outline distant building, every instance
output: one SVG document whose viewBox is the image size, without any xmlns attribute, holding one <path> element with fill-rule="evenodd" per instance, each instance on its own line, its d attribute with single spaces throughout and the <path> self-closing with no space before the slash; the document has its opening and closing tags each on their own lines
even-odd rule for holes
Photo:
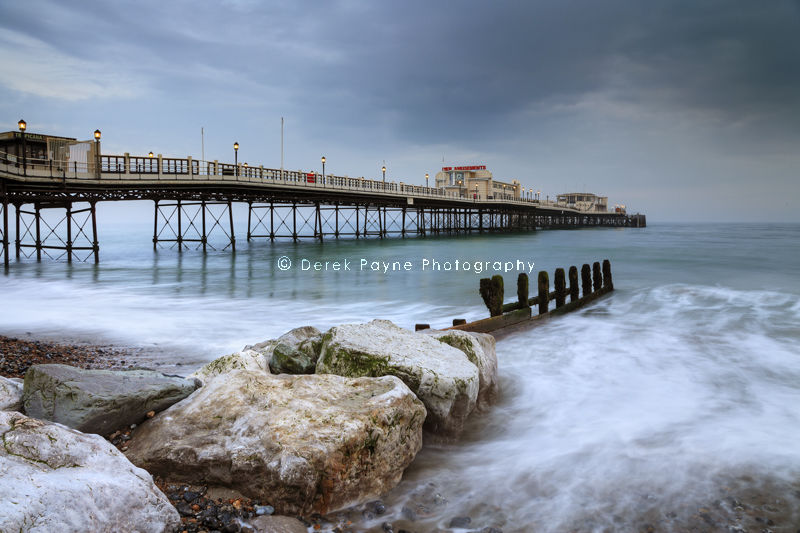
<svg viewBox="0 0 800 533">
<path fill-rule="evenodd" d="M 608 197 L 600 196 L 590 193 L 565 193 L 557 196 L 556 205 L 575 209 L 584 212 L 607 212 L 608 208 Z"/>
<path fill-rule="evenodd" d="M 435 175 L 435 187 L 443 189 L 460 197 L 483 199 L 521 199 L 521 188 L 518 179 L 505 182 L 494 180 L 491 172 L 482 165 L 470 166 L 442 167 L 442 170 Z"/>
</svg>

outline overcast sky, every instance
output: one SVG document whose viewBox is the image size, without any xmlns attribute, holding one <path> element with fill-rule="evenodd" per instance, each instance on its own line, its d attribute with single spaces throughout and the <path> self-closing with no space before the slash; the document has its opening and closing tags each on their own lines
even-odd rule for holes
<svg viewBox="0 0 800 533">
<path fill-rule="evenodd" d="M 327 172 L 377 178 L 385 160 L 388 179 L 420 184 L 446 164 L 485 164 L 497 179 L 516 179 L 548 196 L 581 189 L 609 196 L 609 201 L 646 213 L 650 221 L 710 220 L 800 221 L 800 1 L 749 1 L 534 0 L 526 1 L 284 1 L 29 1 L 0 1 L 0 131 L 11 130 L 24 117 L 30 131 L 88 139 L 96 127 L 103 131 L 103 152 L 201 157 L 201 126 L 205 129 L 205 159 L 233 160 L 233 141 L 240 142 L 240 162 L 280 167 L 280 121 L 285 118 L 285 168 L 320 170 L 320 156 L 327 156 Z"/>
</svg>

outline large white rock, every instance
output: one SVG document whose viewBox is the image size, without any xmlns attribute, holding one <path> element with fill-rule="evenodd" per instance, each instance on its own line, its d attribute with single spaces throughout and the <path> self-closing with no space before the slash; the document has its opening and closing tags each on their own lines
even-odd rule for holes
<svg viewBox="0 0 800 533">
<path fill-rule="evenodd" d="M 19 382 L 0 376 L 0 411 L 21 411 L 22 405 L 23 385 Z"/>
<path fill-rule="evenodd" d="M 234 370 L 221 379 L 213 379 L 189 397 L 141 425 L 130 442 L 127 454 L 133 463 L 169 480 L 228 487 L 250 497 L 268 502 L 282 514 L 306 514 L 312 512 L 325 512 L 374 498 L 394 487 L 422 445 L 422 425 L 425 418 L 425 407 L 400 380 L 393 377 L 353 379 L 330 375 L 271 375 L 260 371 Z"/>
<path fill-rule="evenodd" d="M 366 324 L 348 324 L 335 327 L 324 334 L 320 357 L 317 366 L 317 374 L 328 373 L 354 377 L 392 375 L 401 379 L 424 403 L 428 413 L 425 425 L 426 429 L 450 437 L 458 436 L 463 429 L 464 422 L 475 408 L 479 385 L 478 368 L 459 350 L 428 336 L 420 335 L 401 328 L 387 320 L 374 320 Z"/>
<path fill-rule="evenodd" d="M 479 390 L 477 400 L 477 409 L 484 410 L 496 401 L 498 393 L 498 362 L 496 352 L 496 341 L 492 335 L 483 333 L 469 332 L 458 330 L 423 330 L 426 334 L 462 351 L 473 364 L 479 369 Z"/>
<path fill-rule="evenodd" d="M 154 484 L 150 474 L 134 466 L 108 442 L 96 435 L 87 435 L 60 425 L 30 418 L 18 413 L 0 411 L 0 433 L 4 445 L 0 447 L 0 531 L 37 533 L 102 532 L 172 532 L 180 523 L 179 514 Z"/>
<path fill-rule="evenodd" d="M 269 373 L 268 360 L 263 353 L 248 349 L 220 357 L 208 363 L 190 375 L 188 379 L 197 379 L 204 384 L 213 379 L 220 376 L 236 370 L 251 370 Z"/>
</svg>

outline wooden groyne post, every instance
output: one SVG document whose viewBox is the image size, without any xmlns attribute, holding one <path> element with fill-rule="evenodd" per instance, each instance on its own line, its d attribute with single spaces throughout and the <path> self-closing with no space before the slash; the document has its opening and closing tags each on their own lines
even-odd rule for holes
<svg viewBox="0 0 800 533">
<path fill-rule="evenodd" d="M 480 332 L 493 332 L 508 327 L 532 323 L 557 314 L 562 314 L 579 308 L 613 290 L 610 260 L 606 259 L 602 263 L 583 264 L 580 271 L 580 288 L 578 267 L 574 266 L 569 267 L 567 275 L 563 268 L 556 269 L 554 275 L 554 290 L 550 292 L 550 278 L 547 271 L 539 271 L 537 278 L 537 295 L 529 299 L 529 279 L 526 273 L 519 274 L 517 281 L 517 301 L 503 305 L 503 278 L 499 275 L 481 279 L 479 291 L 490 313 L 489 318 L 467 323 L 462 319 L 454 319 L 452 327 L 448 328 Z M 428 329 L 428 324 L 418 324 L 416 329 Z M 555 301 L 555 309 L 550 310 L 549 301 Z M 537 314 L 532 313 L 533 308 L 537 308 Z"/>
</svg>

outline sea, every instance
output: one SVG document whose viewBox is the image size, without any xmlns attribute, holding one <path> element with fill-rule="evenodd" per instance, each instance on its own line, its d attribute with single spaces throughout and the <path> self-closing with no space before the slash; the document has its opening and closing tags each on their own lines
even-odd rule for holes
<svg viewBox="0 0 800 533">
<path fill-rule="evenodd" d="M 292 242 L 243 239 L 246 229 L 238 227 L 235 253 L 219 238 L 207 253 L 166 243 L 153 250 L 151 218 L 105 223 L 100 215 L 100 263 L 22 259 L 0 275 L 0 334 L 106 344 L 135 348 L 140 365 L 184 375 L 215 358 L 306 324 L 324 330 L 338 324 L 387 319 L 412 330 L 417 322 L 445 328 L 456 318 L 471 320 L 489 316 L 478 291 L 480 277 L 504 275 L 507 302 L 516 298 L 515 281 L 519 272 L 536 273 L 610 259 L 615 292 L 578 311 L 502 337 L 497 344 L 501 395 L 493 409 L 474 416 L 458 442 L 428 440 L 398 487 L 383 497 L 384 513 L 368 506 L 342 512 L 358 531 L 396 531 L 797 531 L 800 527 L 800 224 L 676 224 L 653 222 L 646 228 L 551 230 L 517 233 Z"/>
</svg>

